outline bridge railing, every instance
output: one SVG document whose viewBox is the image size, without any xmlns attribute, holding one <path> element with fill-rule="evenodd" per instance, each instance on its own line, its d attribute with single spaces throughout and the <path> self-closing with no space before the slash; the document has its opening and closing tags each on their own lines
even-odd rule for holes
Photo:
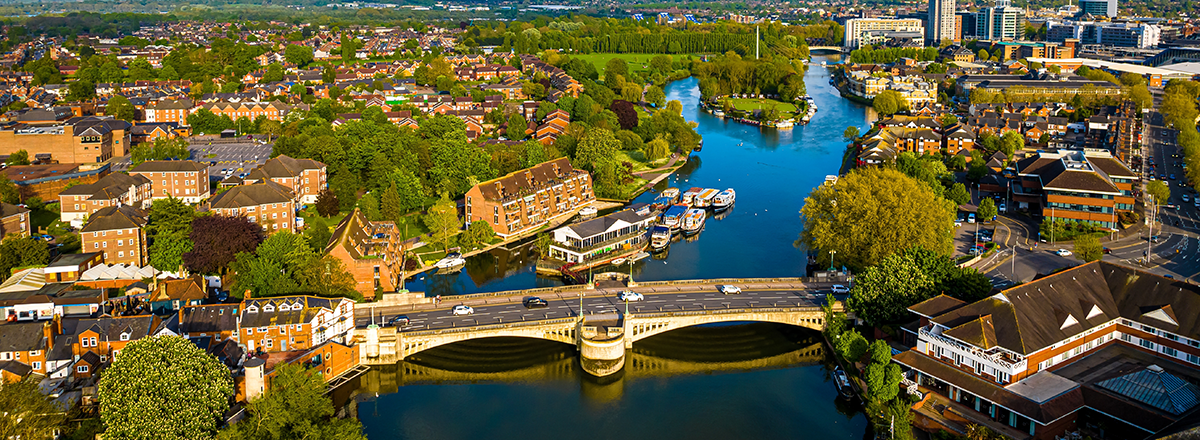
<svg viewBox="0 0 1200 440">
<path fill-rule="evenodd" d="M 722 309 L 691 310 L 675 311 L 654 312 L 630 314 L 630 318 L 652 318 L 669 317 L 688 316 L 711 315 L 729 314 L 775 312 L 812 312 L 821 310 L 820 306 L 814 306 L 810 307 L 770 307 L 748 308 Z"/>
<path fill-rule="evenodd" d="M 840 276 L 812 277 L 747 278 L 733 278 L 655 281 L 646 281 L 637 283 L 639 287 L 647 287 L 681 285 L 728 284 L 777 283 L 791 282 L 796 283 L 815 283 L 848 282 L 849 276 L 842 275 Z M 515 290 L 456 295 L 449 297 L 456 301 L 486 298 L 518 296 L 536 296 L 540 294 L 547 294 L 584 291 L 589 290 L 586 285 L 565 286 L 549 287 Z"/>
<path fill-rule="evenodd" d="M 428 336 L 468 332 L 504 329 L 519 327 L 537 326 L 564 323 L 574 323 L 578 318 L 572 317 L 570 318 L 558 318 L 534 321 L 526 321 L 503 324 L 489 324 L 473 326 L 458 327 L 446 329 L 426 330 L 407 332 L 399 332 L 404 337 L 411 337 Z"/>
</svg>

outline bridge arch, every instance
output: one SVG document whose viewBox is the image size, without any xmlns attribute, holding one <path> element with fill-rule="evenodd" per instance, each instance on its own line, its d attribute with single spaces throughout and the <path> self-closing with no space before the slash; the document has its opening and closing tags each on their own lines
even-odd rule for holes
<svg viewBox="0 0 1200 440">
<path fill-rule="evenodd" d="M 631 315 L 628 323 L 626 339 L 629 344 L 653 336 L 674 330 L 698 325 L 718 323 L 737 322 L 758 322 L 775 323 L 796 326 L 818 331 L 825 330 L 824 315 L 821 311 L 772 312 L 749 311 L 740 313 L 700 314 L 693 314 L 681 316 L 676 314 Z"/>
<path fill-rule="evenodd" d="M 467 328 L 449 331 L 422 331 L 406 333 L 400 333 L 397 343 L 397 349 L 402 359 L 414 354 L 434 348 L 463 341 L 502 337 L 511 337 L 541 339 L 572 345 L 576 345 L 577 337 L 577 329 L 573 319 L 567 323 L 551 323 L 543 325 L 508 326 L 493 326 L 473 329 Z"/>
</svg>

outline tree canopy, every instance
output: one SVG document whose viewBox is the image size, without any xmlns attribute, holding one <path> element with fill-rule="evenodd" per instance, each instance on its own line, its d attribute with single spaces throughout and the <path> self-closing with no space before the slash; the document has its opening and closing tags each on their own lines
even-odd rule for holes
<svg viewBox="0 0 1200 440">
<path fill-rule="evenodd" d="M 338 418 L 334 416 L 334 408 L 330 398 L 325 395 L 326 384 L 318 371 L 306 369 L 299 365 L 287 363 L 279 366 L 270 378 L 270 388 L 260 397 L 248 402 L 246 418 L 221 431 L 220 440 L 278 440 L 301 439 L 365 440 L 360 422 L 352 417 Z"/>
</svg>

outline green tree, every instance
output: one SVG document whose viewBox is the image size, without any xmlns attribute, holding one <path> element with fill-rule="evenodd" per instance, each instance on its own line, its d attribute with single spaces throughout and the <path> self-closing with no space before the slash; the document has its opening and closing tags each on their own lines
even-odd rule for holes
<svg viewBox="0 0 1200 440">
<path fill-rule="evenodd" d="M 137 110 L 128 99 L 121 95 L 116 95 L 108 99 L 105 110 L 105 114 L 123 120 L 133 122 L 137 117 Z"/>
<path fill-rule="evenodd" d="M 98 389 L 101 419 L 106 427 L 105 438 L 116 440 L 178 438 L 198 439 L 212 438 L 234 392 L 229 370 L 217 360 L 184 338 L 176 336 L 155 336 L 141 339 L 128 344 L 101 377 Z"/>
<path fill-rule="evenodd" d="M 173 197 L 162 199 L 157 199 L 152 202 L 149 219 L 147 226 L 147 233 L 150 244 L 148 249 L 149 261 L 152 266 L 166 271 L 177 271 L 184 265 L 182 255 L 192 250 L 192 243 L 189 238 L 192 222 L 196 216 L 194 208 Z"/>
<path fill-rule="evenodd" d="M 846 142 L 850 142 L 859 137 L 860 134 L 858 126 L 848 126 L 843 133 L 843 138 Z"/>
<path fill-rule="evenodd" d="M 1089 262 L 1099 260 L 1103 257 L 1103 248 L 1097 238 L 1093 235 L 1089 234 L 1078 236 L 1074 241 L 1074 245 L 1076 258 L 1085 262 Z"/>
<path fill-rule="evenodd" d="M 287 46 L 285 50 L 284 56 L 287 62 L 292 63 L 300 67 L 304 67 L 313 61 L 313 51 L 311 47 L 303 46 L 293 44 Z"/>
<path fill-rule="evenodd" d="M 524 117 L 519 113 L 514 113 L 509 117 L 506 132 L 507 137 L 511 140 L 520 140 L 525 138 L 528 125 Z"/>
<path fill-rule="evenodd" d="M 980 203 L 977 209 L 977 213 L 979 216 L 979 221 L 989 221 L 998 214 L 997 208 L 992 198 L 984 198 Z"/>
<path fill-rule="evenodd" d="M 663 106 L 666 101 L 666 97 L 662 88 L 655 85 L 650 85 L 645 92 L 645 101 L 657 108 Z"/>
<path fill-rule="evenodd" d="M 96 97 L 96 89 L 93 82 L 85 80 L 78 80 L 70 83 L 68 87 L 68 93 L 66 99 L 69 101 L 82 101 L 92 99 Z"/>
<path fill-rule="evenodd" d="M 220 438 L 224 440 L 250 440 L 325 439 L 348 440 L 365 440 L 361 423 L 353 417 L 339 418 L 334 416 L 335 409 L 330 398 L 326 396 L 326 385 L 319 371 L 306 369 L 296 364 L 286 363 L 279 366 L 271 378 L 269 389 L 260 397 L 249 402 L 246 407 L 247 417 L 220 432 Z"/>
<path fill-rule="evenodd" d="M 832 340 L 838 339 L 846 329 L 846 315 L 843 313 L 834 312 L 833 307 L 837 301 L 835 297 L 831 294 L 827 294 L 825 303 L 821 306 L 823 311 L 826 325 L 824 332 L 825 336 Z"/>
<path fill-rule="evenodd" d="M 315 205 L 318 215 L 325 217 L 331 217 L 339 213 L 340 208 L 340 204 L 335 193 L 328 189 L 324 189 L 319 192 Z"/>
<path fill-rule="evenodd" d="M 20 149 L 12 153 L 8 158 L 6 163 L 9 165 L 30 165 L 31 163 L 28 152 L 24 149 Z"/>
<path fill-rule="evenodd" d="M 670 153 L 670 147 L 667 141 L 661 138 L 656 138 L 643 146 L 644 153 L 647 159 L 653 161 L 667 157 Z"/>
<path fill-rule="evenodd" d="M 960 183 L 955 183 L 946 194 L 946 198 L 952 201 L 957 205 L 961 205 L 970 203 L 971 197 L 964 184 Z"/>
<path fill-rule="evenodd" d="M 1152 180 L 1147 183 L 1147 193 L 1152 196 L 1154 205 L 1160 206 L 1168 203 L 1171 196 L 1171 190 L 1169 185 L 1165 181 L 1157 180 Z"/>
<path fill-rule="evenodd" d="M 17 204 L 21 203 L 21 199 L 20 192 L 15 183 L 13 183 L 5 174 L 0 174 L 0 202 L 12 204 Z M 1 275 L 4 271 L 0 271 Z"/>
<path fill-rule="evenodd" d="M 448 250 L 450 239 L 453 235 L 459 232 L 461 222 L 457 214 L 457 208 L 454 201 L 450 200 L 447 195 L 443 193 L 442 197 L 433 205 L 429 208 L 426 214 L 422 219 L 424 224 L 431 233 L 431 243 L 441 244 L 444 250 Z"/>
<path fill-rule="evenodd" d="M 867 367 L 867 375 L 868 393 L 871 399 L 877 402 L 889 402 L 896 398 L 898 394 L 902 375 L 899 365 L 892 363 L 887 363 L 881 364 L 873 363 Z"/>
<path fill-rule="evenodd" d="M 871 364 L 887 364 L 891 362 L 892 356 L 891 348 L 883 339 L 878 339 L 870 344 Z"/>
<path fill-rule="evenodd" d="M 1014 153 L 1024 148 L 1025 144 L 1025 139 L 1023 135 L 1015 131 L 1010 131 L 1005 133 L 1000 139 L 1000 151 L 1004 152 L 1006 156 L 1010 158 L 1013 157 Z"/>
<path fill-rule="evenodd" d="M 617 57 L 613 57 L 606 62 L 604 70 L 604 77 L 605 81 L 610 81 L 615 76 L 628 77 L 628 64 L 624 59 Z"/>
<path fill-rule="evenodd" d="M 50 440 L 56 438 L 54 434 L 66 420 L 65 414 L 55 405 L 50 397 L 42 393 L 34 376 L 28 376 L 22 379 L 10 382 L 0 379 L 0 408 L 5 408 L 0 414 L 0 437 L 8 439 Z"/>
<path fill-rule="evenodd" d="M 893 169 L 865 168 L 853 171 L 833 185 L 821 185 L 810 193 L 801 212 L 804 223 L 804 229 L 797 244 L 819 251 L 821 255 L 828 256 L 830 251 L 835 251 L 837 263 L 857 270 L 874 264 L 891 254 L 914 245 L 947 253 L 951 250 L 954 208 L 953 203 L 935 194 L 928 186 Z"/>
<path fill-rule="evenodd" d="M 460 237 L 459 244 L 469 250 L 472 250 L 486 245 L 488 240 L 495 235 L 490 225 L 486 221 L 479 220 L 470 223 L 467 228 Z"/>
<path fill-rule="evenodd" d="M 900 105 L 896 100 L 896 93 L 879 93 L 873 100 L 872 105 L 877 112 L 883 115 L 891 115 L 896 113 L 900 110 Z"/>
<path fill-rule="evenodd" d="M 869 348 L 869 344 L 866 340 L 857 330 L 852 329 L 841 334 L 834 343 L 835 347 L 843 358 L 849 362 L 856 362 L 866 353 Z"/>
<path fill-rule="evenodd" d="M 0 242 L 0 274 L 6 278 L 11 274 L 13 269 L 30 266 L 45 265 L 49 260 L 49 253 L 46 244 L 37 239 L 30 237 L 24 237 L 14 234 L 3 238 Z"/>
<path fill-rule="evenodd" d="M 580 140 L 577 146 L 574 163 L 579 167 L 595 171 L 599 164 L 614 159 L 621 149 L 621 143 L 609 129 L 594 128 L 587 131 Z"/>
<path fill-rule="evenodd" d="M 934 288 L 934 283 L 912 259 L 897 252 L 885 258 L 877 264 L 869 267 L 857 275 L 848 300 L 849 305 L 859 317 L 876 326 L 899 321 L 907 316 L 907 308 L 925 299 Z"/>
<path fill-rule="evenodd" d="M 402 203 L 395 182 L 392 182 L 384 192 L 382 196 L 380 207 L 380 213 L 383 219 L 389 221 L 398 222 L 402 213 Z"/>
</svg>

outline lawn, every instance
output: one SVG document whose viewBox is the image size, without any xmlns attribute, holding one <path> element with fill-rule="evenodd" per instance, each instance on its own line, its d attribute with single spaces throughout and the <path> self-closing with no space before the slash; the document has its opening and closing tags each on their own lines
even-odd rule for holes
<svg viewBox="0 0 1200 440">
<path fill-rule="evenodd" d="M 733 98 L 732 100 L 734 108 L 751 114 L 754 110 L 768 107 L 774 105 L 779 112 L 781 117 L 786 118 L 792 118 L 797 110 L 795 105 L 771 99 Z"/>
<path fill-rule="evenodd" d="M 626 60 L 631 71 L 648 71 L 650 59 L 660 54 L 626 54 L 604 53 L 593 53 L 591 54 L 568 54 L 573 58 L 578 58 L 584 60 L 593 64 L 600 75 L 600 79 L 603 80 L 603 73 L 605 68 L 605 64 L 612 58 L 620 58 Z"/>
<path fill-rule="evenodd" d="M 615 158 L 620 162 L 628 161 L 633 164 L 633 172 L 645 171 L 663 166 L 669 161 L 669 157 L 663 158 L 656 161 L 647 161 L 644 153 L 640 150 L 633 150 L 631 151 L 621 150 Z"/>
</svg>

